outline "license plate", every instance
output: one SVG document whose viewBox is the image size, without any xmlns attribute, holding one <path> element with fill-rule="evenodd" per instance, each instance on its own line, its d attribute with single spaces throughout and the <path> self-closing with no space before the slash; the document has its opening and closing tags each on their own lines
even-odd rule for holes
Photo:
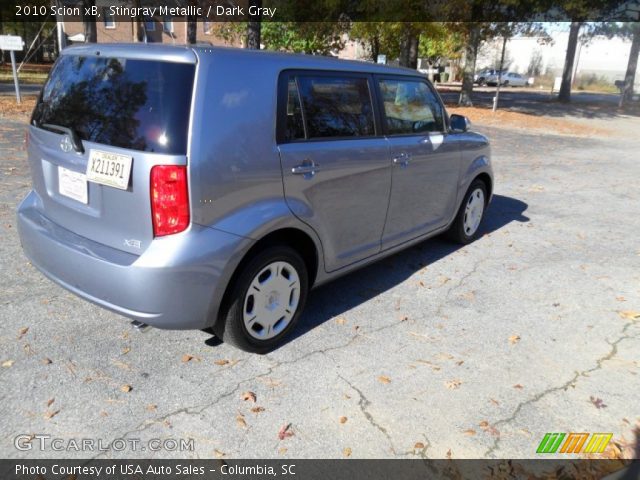
<svg viewBox="0 0 640 480">
<path fill-rule="evenodd" d="M 124 190 L 128 188 L 132 162 L 132 157 L 125 155 L 95 150 L 91 150 L 86 172 L 87 179 L 92 182 L 109 186 Z"/>
<path fill-rule="evenodd" d="M 59 193 L 62 195 L 73 199 L 84 204 L 88 204 L 88 188 L 86 175 L 81 173 L 75 172 L 59 166 L 58 169 L 58 179 Z"/>
</svg>

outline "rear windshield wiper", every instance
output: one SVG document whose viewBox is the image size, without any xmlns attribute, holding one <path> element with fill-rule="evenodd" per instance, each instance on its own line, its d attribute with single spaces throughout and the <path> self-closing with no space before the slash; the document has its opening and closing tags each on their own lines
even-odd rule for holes
<svg viewBox="0 0 640 480">
<path fill-rule="evenodd" d="M 84 149 L 81 138 L 76 131 L 70 128 L 58 125 L 52 124 L 40 124 L 39 127 L 44 128 L 50 130 L 66 133 L 69 137 L 72 145 L 75 151 L 79 153 L 84 153 Z"/>
</svg>

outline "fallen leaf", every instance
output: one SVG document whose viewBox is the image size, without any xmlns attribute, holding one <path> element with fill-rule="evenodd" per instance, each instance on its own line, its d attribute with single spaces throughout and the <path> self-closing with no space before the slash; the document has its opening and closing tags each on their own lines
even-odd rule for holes
<svg viewBox="0 0 640 480">
<path fill-rule="evenodd" d="M 291 429 L 291 423 L 288 424 L 284 425 L 283 425 L 280 429 L 278 433 L 278 437 L 280 440 L 284 440 L 284 439 L 289 437 L 294 436 L 294 432 Z"/>
<path fill-rule="evenodd" d="M 128 354 L 131 350 L 131 348 L 129 347 L 124 347 L 122 351 L 122 355 L 124 355 Z"/>
<path fill-rule="evenodd" d="M 444 383 L 447 389 L 458 389 L 462 383 L 460 380 L 455 379 Z"/>
<path fill-rule="evenodd" d="M 343 449 L 343 455 L 346 457 L 350 457 L 352 454 L 352 449 L 349 447 L 347 447 Z"/>
<path fill-rule="evenodd" d="M 146 410 L 149 411 L 156 411 L 157 409 L 157 405 L 155 404 L 149 404 L 146 406 Z"/>
<path fill-rule="evenodd" d="M 400 322 L 404 322 L 408 320 L 408 316 L 404 315 L 399 317 L 400 321 Z"/>
<path fill-rule="evenodd" d="M 7 360 L 2 363 L 2 367 L 7 368 L 11 367 L 15 362 L 14 360 Z"/>
<path fill-rule="evenodd" d="M 223 366 L 228 364 L 230 363 L 229 360 L 223 359 L 219 360 L 214 361 L 214 364 L 219 366 Z"/>
<path fill-rule="evenodd" d="M 465 436 L 472 436 L 476 435 L 476 431 L 472 429 L 468 429 L 463 432 Z"/>
<path fill-rule="evenodd" d="M 509 341 L 512 345 L 517 343 L 519 342 L 521 338 L 519 335 L 515 334 L 509 337 Z"/>
<path fill-rule="evenodd" d="M 500 435 L 500 433 L 494 426 L 490 425 L 488 421 L 481 421 L 479 425 L 482 429 L 484 431 L 491 434 L 491 435 L 498 436 Z"/>
<path fill-rule="evenodd" d="M 627 299 L 623 296 L 617 296 L 615 299 L 620 302 L 625 302 L 626 300 Z"/>
<path fill-rule="evenodd" d="M 342 424 L 346 423 L 347 421 L 348 420 L 346 416 L 342 416 L 339 418 L 339 422 Z"/>
<path fill-rule="evenodd" d="M 380 376 L 377 378 L 380 383 L 387 384 L 391 383 L 391 379 L 389 377 L 385 376 Z"/>
<path fill-rule="evenodd" d="M 524 387 L 520 384 L 516 384 L 512 387 L 518 389 L 523 389 Z"/>
<path fill-rule="evenodd" d="M 459 361 L 458 362 L 457 360 L 456 365 L 460 366 L 465 363 L 464 362 L 463 360 L 462 360 Z"/>
<path fill-rule="evenodd" d="M 103 411 L 100 412 L 100 416 L 103 417 L 107 417 L 108 415 L 108 413 L 107 412 L 103 410 Z"/>
<path fill-rule="evenodd" d="M 602 399 L 591 396 L 590 395 L 590 400 L 593 405 L 598 409 L 602 409 L 607 407 L 606 403 L 605 405 Z"/>
<path fill-rule="evenodd" d="M 246 428 L 247 426 L 244 415 L 240 414 L 236 416 L 236 421 L 238 426 L 242 428 Z"/>
<path fill-rule="evenodd" d="M 215 457 L 217 458 L 221 458 L 226 456 L 226 453 L 223 452 L 217 449 L 215 449 L 214 452 Z"/>
<path fill-rule="evenodd" d="M 250 401 L 254 403 L 255 403 L 257 399 L 255 393 L 250 391 L 247 391 L 242 394 L 242 399 L 245 401 Z"/>
<path fill-rule="evenodd" d="M 265 408 L 261 406 L 256 406 L 252 408 L 251 407 L 251 412 L 256 414 L 265 411 Z"/>
<path fill-rule="evenodd" d="M 119 368 L 125 370 L 131 370 L 131 366 L 126 363 L 118 361 L 113 361 L 112 363 Z"/>
<path fill-rule="evenodd" d="M 48 365 L 52 363 L 52 362 L 49 358 L 45 358 L 40 362 L 44 365 Z"/>
<path fill-rule="evenodd" d="M 54 402 L 55 400 L 56 399 L 52 398 L 48 400 L 47 403 L 47 407 L 51 406 Z"/>
<path fill-rule="evenodd" d="M 283 455 L 289 450 L 285 447 L 280 447 L 282 448 L 278 448 L 280 449 L 278 450 L 281 455 Z"/>
<path fill-rule="evenodd" d="M 421 442 L 416 442 L 414 446 L 414 449 L 419 450 L 421 450 L 425 448 L 425 445 Z"/>
<path fill-rule="evenodd" d="M 188 354 L 184 354 L 181 359 L 182 363 L 186 363 L 190 361 L 194 358 L 193 356 Z"/>
<path fill-rule="evenodd" d="M 624 319 L 628 319 L 633 320 L 640 319 L 640 312 L 636 311 L 628 310 L 623 310 L 625 311 L 620 311 L 618 312 L 620 317 Z"/>
<path fill-rule="evenodd" d="M 132 390 L 132 386 L 127 384 L 120 386 L 120 390 L 125 393 L 127 393 L 131 391 Z"/>
<path fill-rule="evenodd" d="M 18 339 L 22 338 L 29 330 L 29 327 L 24 327 L 20 329 L 18 333 L 19 333 L 19 335 Z"/>
<path fill-rule="evenodd" d="M 490 398 L 491 403 L 497 406 L 499 405 L 499 402 L 496 400 L 492 398 Z"/>
<path fill-rule="evenodd" d="M 344 325 L 346 323 L 346 319 L 344 317 L 340 317 L 336 319 L 336 323 L 339 325 Z"/>
<path fill-rule="evenodd" d="M 44 414 L 44 418 L 46 419 L 50 419 L 57 415 L 60 411 L 61 410 L 57 410 L 55 411 L 48 411 Z"/>
<path fill-rule="evenodd" d="M 452 451 L 453 450 L 449 449 L 448 450 L 446 453 L 446 457 L 447 459 L 451 459 L 452 457 Z"/>
<path fill-rule="evenodd" d="M 465 300 L 470 301 L 470 302 L 475 300 L 476 294 L 475 296 L 475 291 L 470 291 L 461 295 Z"/>
</svg>

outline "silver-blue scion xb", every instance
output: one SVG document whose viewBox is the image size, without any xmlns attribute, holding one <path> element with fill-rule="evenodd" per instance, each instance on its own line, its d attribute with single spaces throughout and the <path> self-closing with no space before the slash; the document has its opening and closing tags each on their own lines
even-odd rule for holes
<svg viewBox="0 0 640 480">
<path fill-rule="evenodd" d="M 432 84 L 416 71 L 361 62 L 226 48 L 149 45 L 88 45 L 66 48 L 56 63 L 34 109 L 28 132 L 28 155 L 34 187 L 18 208 L 18 226 L 23 249 L 34 265 L 55 282 L 86 299 L 137 321 L 164 329 L 212 329 L 219 338 L 247 351 L 266 352 L 281 344 L 300 318 L 309 289 L 444 231 L 454 240 L 466 244 L 476 238 L 494 186 L 487 138 L 469 131 L 467 118 L 448 114 Z"/>
</svg>

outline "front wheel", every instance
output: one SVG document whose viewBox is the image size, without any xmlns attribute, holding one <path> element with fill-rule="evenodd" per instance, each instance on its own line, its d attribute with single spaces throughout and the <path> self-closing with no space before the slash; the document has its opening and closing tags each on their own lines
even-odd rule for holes
<svg viewBox="0 0 640 480">
<path fill-rule="evenodd" d="M 265 353 L 276 348 L 293 329 L 304 307 L 308 291 L 308 273 L 304 262 L 295 250 L 285 246 L 277 246 L 268 248 L 259 253 L 243 267 L 232 286 L 228 300 L 221 310 L 219 319 L 214 328 L 215 334 L 223 341 L 246 351 L 258 353 Z"/>
<path fill-rule="evenodd" d="M 466 194 L 454 221 L 447 234 L 450 239 L 457 243 L 464 244 L 468 244 L 475 240 L 479 234 L 479 228 L 485 213 L 488 197 L 486 186 L 480 179 L 473 181 Z"/>
</svg>

